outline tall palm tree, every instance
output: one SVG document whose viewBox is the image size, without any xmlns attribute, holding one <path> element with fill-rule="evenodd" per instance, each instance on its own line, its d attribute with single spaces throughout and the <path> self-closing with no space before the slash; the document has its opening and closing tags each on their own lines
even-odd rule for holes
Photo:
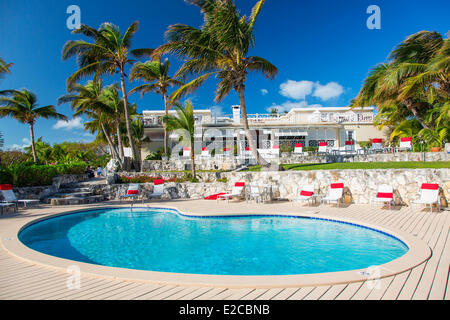
<svg viewBox="0 0 450 320">
<path fill-rule="evenodd" d="M 52 118 L 64 120 L 68 120 L 66 116 L 57 112 L 55 106 L 49 105 L 40 108 L 37 103 L 37 98 L 35 94 L 25 89 L 22 90 L 5 90 L 0 92 L 0 117 L 5 117 L 9 116 L 17 120 L 22 123 L 27 123 L 30 127 L 30 134 L 33 159 L 36 164 L 38 160 L 35 145 L 34 130 L 34 126 L 38 118 L 42 118 L 47 119 Z"/>
<path fill-rule="evenodd" d="M 6 63 L 1 57 L 0 60 L 0 79 L 4 77 L 3 76 L 7 73 L 10 73 L 10 67 L 14 64 L 12 63 Z"/>
<path fill-rule="evenodd" d="M 183 83 L 169 76 L 169 70 L 170 64 L 168 59 L 166 58 L 163 64 L 158 56 L 156 61 L 147 61 L 143 63 L 139 62 L 135 63 L 132 68 L 130 74 L 130 80 L 141 80 L 148 82 L 131 90 L 130 93 L 139 92 L 141 93 L 141 98 L 145 93 L 154 92 L 162 95 L 163 96 L 165 111 L 165 115 L 168 115 L 168 112 L 171 106 L 168 99 L 168 88 L 174 86 L 181 86 Z M 168 131 L 165 126 L 164 133 L 164 152 L 166 156 L 168 153 Z"/>
<path fill-rule="evenodd" d="M 193 179 L 196 176 L 194 146 L 194 137 L 195 127 L 194 108 L 192 102 L 188 100 L 185 103 L 185 107 L 178 103 L 174 104 L 176 110 L 177 116 L 169 115 L 165 115 L 163 118 L 163 122 L 165 123 L 168 130 L 171 131 L 179 129 L 183 130 L 187 134 L 182 136 L 188 139 L 188 141 L 184 140 L 182 143 L 190 147 L 191 169 Z"/>
<path fill-rule="evenodd" d="M 421 31 L 407 38 L 390 53 L 388 62 L 378 65 L 372 69 L 369 75 L 365 80 L 359 95 L 352 101 L 352 107 L 362 107 L 376 105 L 379 109 L 386 106 L 399 108 L 406 107 L 426 130 L 434 127 L 433 122 L 426 121 L 427 113 L 432 109 L 434 103 L 448 101 L 450 92 L 450 48 L 449 39 L 443 39 L 439 33 L 435 32 Z"/>
<path fill-rule="evenodd" d="M 124 34 L 121 33 L 118 27 L 110 23 L 103 23 L 97 30 L 84 24 L 72 32 L 76 34 L 82 34 L 92 39 L 92 43 L 81 40 L 75 40 L 69 41 L 64 45 L 62 55 L 63 60 L 66 60 L 73 56 L 77 56 L 77 61 L 80 69 L 68 78 L 68 87 L 72 83 L 86 76 L 91 75 L 99 76 L 104 74 L 108 74 L 112 75 L 117 72 L 120 74 L 120 83 L 124 105 L 125 123 L 136 170 L 140 171 L 140 164 L 136 154 L 134 142 L 132 138 L 131 123 L 128 99 L 125 83 L 126 74 L 125 69 L 127 65 L 135 62 L 129 58 L 129 55 L 136 57 L 148 56 L 152 53 L 152 49 L 137 49 L 131 50 L 131 40 L 139 28 L 137 21 L 130 25 Z"/>
<path fill-rule="evenodd" d="M 194 91 L 211 76 L 216 76 L 220 81 L 217 87 L 215 101 L 220 102 L 233 90 L 238 94 L 245 133 L 252 152 L 259 165 L 269 165 L 258 153 L 255 142 L 249 131 L 245 98 L 245 85 L 248 71 L 259 71 L 267 78 L 272 79 L 277 75 L 278 71 L 275 66 L 265 59 L 257 56 L 248 56 L 249 49 L 254 46 L 254 25 L 263 5 L 266 0 L 259 0 L 253 8 L 249 17 L 241 16 L 235 5 L 234 1 L 222 0 L 185 0 L 199 7 L 204 16 L 204 24 L 200 29 L 182 24 L 169 25 L 166 35 L 168 42 L 155 50 L 153 55 L 160 55 L 164 53 L 172 53 L 187 59 L 175 75 L 183 82 L 187 76 L 195 76 L 195 78 L 175 91 L 171 96 L 171 101 L 175 101 L 183 95 Z"/>
<path fill-rule="evenodd" d="M 98 121 L 98 130 L 91 131 L 91 133 L 96 131 L 98 132 L 102 132 L 110 148 L 113 158 L 118 159 L 121 167 L 123 163 L 123 158 L 120 158 L 118 151 L 111 138 L 111 130 L 108 128 L 115 119 L 113 121 L 114 116 L 114 112 L 109 105 L 104 103 L 102 100 L 103 87 L 101 79 L 97 79 L 96 81 L 88 81 L 86 85 L 82 85 L 77 83 L 72 84 L 68 90 L 69 94 L 62 96 L 58 99 L 58 104 L 66 103 L 70 102 L 71 107 L 75 112 L 73 116 L 76 117 L 81 115 L 85 115 L 90 118 Z"/>
</svg>

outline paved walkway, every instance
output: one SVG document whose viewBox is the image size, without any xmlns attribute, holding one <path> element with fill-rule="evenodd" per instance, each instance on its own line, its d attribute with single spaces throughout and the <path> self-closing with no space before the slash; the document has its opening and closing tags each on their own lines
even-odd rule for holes
<svg viewBox="0 0 450 320">
<path fill-rule="evenodd" d="M 67 289 L 68 274 L 52 268 L 33 264 L 11 255 L 0 247 L 0 299 L 177 299 L 211 299 L 256 300 L 260 299 L 289 300 L 347 300 L 351 299 L 362 300 L 367 299 L 371 300 L 390 299 L 407 300 L 414 299 L 450 300 L 450 288 L 448 288 L 450 257 L 450 242 L 449 238 L 450 220 L 450 211 L 443 211 L 439 213 L 405 208 L 398 210 L 385 210 L 363 205 L 352 205 L 347 208 L 337 208 L 325 206 L 315 207 L 303 207 L 286 203 L 260 204 L 232 203 L 219 205 L 211 200 L 206 207 L 204 200 L 159 202 L 154 204 L 175 206 L 186 211 L 206 214 L 211 212 L 222 213 L 288 213 L 315 212 L 318 216 L 323 215 L 355 219 L 359 221 L 382 227 L 395 228 L 417 236 L 427 243 L 432 250 L 432 255 L 429 260 L 412 269 L 397 275 L 381 279 L 375 287 L 373 283 L 361 282 L 328 286 L 289 288 L 257 289 L 252 288 L 240 289 L 165 285 L 161 285 L 138 282 L 113 280 L 100 277 L 82 276 L 80 289 Z M 21 210 L 19 214 L 7 213 L 0 217 L 0 235 L 3 241 L 3 233 L 9 223 L 19 223 L 33 217 L 41 217 L 52 213 L 85 208 L 81 206 L 58 207 L 43 206 L 35 209 Z"/>
</svg>

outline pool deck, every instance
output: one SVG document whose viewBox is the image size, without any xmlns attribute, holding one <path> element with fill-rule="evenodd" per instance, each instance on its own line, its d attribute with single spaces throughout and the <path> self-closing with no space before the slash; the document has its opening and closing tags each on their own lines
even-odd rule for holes
<svg viewBox="0 0 450 320">
<path fill-rule="evenodd" d="M 448 286 L 450 258 L 450 211 L 432 212 L 427 209 L 404 207 L 400 209 L 389 210 L 365 205 L 352 205 L 340 208 L 329 206 L 310 207 L 286 202 L 277 202 L 265 204 L 222 202 L 199 200 L 147 201 L 145 205 L 177 208 L 185 213 L 194 213 L 199 215 L 256 214 L 260 213 L 275 214 L 311 215 L 322 217 L 349 220 L 386 230 L 399 230 L 402 234 L 419 239 L 431 249 L 431 256 L 423 262 L 409 270 L 374 281 L 369 279 L 329 285 L 311 286 L 283 286 L 268 288 L 251 287 L 241 288 L 221 286 L 202 286 L 174 284 L 170 285 L 129 280 L 119 280 L 107 275 L 104 276 L 84 273 L 82 268 L 80 288 L 69 289 L 67 285 L 72 276 L 60 268 L 31 261 L 26 255 L 22 256 L 15 251 L 10 250 L 11 230 L 16 230 L 30 221 L 58 213 L 82 209 L 118 205 L 118 202 L 106 202 L 94 205 L 49 207 L 45 205 L 30 209 L 21 209 L 18 214 L 6 213 L 0 216 L 0 299 L 83 299 L 135 299 L 230 300 L 287 300 L 362 300 L 366 299 L 373 300 L 425 300 L 450 300 L 450 290 Z"/>
</svg>

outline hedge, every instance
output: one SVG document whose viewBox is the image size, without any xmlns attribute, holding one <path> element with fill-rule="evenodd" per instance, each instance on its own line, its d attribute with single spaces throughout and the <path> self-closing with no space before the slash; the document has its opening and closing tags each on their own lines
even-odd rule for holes
<svg viewBox="0 0 450 320">
<path fill-rule="evenodd" d="M 86 165 L 83 161 L 78 163 L 51 165 L 39 165 L 27 163 L 22 163 L 6 167 L 0 168 L 0 184 L 11 184 L 16 187 L 23 187 L 40 186 L 51 185 L 53 182 L 53 178 L 59 175 L 68 174 L 81 174 L 85 173 Z"/>
</svg>

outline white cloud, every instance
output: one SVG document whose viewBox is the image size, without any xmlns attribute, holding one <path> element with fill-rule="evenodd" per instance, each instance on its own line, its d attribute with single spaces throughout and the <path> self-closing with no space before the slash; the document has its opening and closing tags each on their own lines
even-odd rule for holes
<svg viewBox="0 0 450 320">
<path fill-rule="evenodd" d="M 268 94 L 268 90 L 266 89 L 261 89 L 261 91 L 260 89 L 261 93 L 263 96 Z"/>
<path fill-rule="evenodd" d="M 280 94 L 288 98 L 297 99 L 295 100 L 305 99 L 306 96 L 311 94 L 314 86 L 314 82 L 305 80 L 300 81 L 288 80 L 280 85 Z"/>
<path fill-rule="evenodd" d="M 265 109 L 270 113 L 273 108 L 277 109 L 279 113 L 288 112 L 292 109 L 295 108 L 316 108 L 321 107 L 323 106 L 319 104 L 315 104 L 309 105 L 306 100 L 301 100 L 303 101 L 295 102 L 287 101 L 281 104 L 276 104 L 274 103 L 269 107 Z"/>
<path fill-rule="evenodd" d="M 8 146 L 6 146 L 6 150 L 14 150 L 23 151 L 25 148 L 30 146 L 31 144 L 31 143 L 30 139 L 26 138 L 23 138 L 22 140 L 23 144 L 21 145 L 17 144 L 13 144 Z"/>
<path fill-rule="evenodd" d="M 56 124 L 53 127 L 53 129 L 60 129 L 67 130 L 78 129 L 82 129 L 83 127 L 83 123 L 81 118 L 79 117 L 75 117 L 77 118 L 73 118 L 67 121 L 63 120 L 58 120 Z"/>
<path fill-rule="evenodd" d="M 336 82 L 329 82 L 329 83 L 325 85 L 321 85 L 320 83 L 316 83 L 315 88 L 313 95 L 315 97 L 317 97 L 324 101 L 334 98 L 336 98 L 340 96 L 344 91 L 343 87 L 339 84 Z"/>
</svg>

